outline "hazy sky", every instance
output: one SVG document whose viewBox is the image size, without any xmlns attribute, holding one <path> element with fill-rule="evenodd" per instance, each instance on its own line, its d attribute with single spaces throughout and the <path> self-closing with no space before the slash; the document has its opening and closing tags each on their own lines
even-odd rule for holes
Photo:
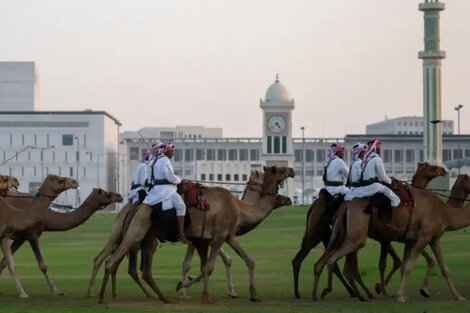
<svg viewBox="0 0 470 313">
<path fill-rule="evenodd" d="M 306 127 L 306 136 L 342 136 L 346 133 L 364 133 L 365 124 L 382 120 L 386 116 L 422 115 L 422 64 L 416 55 L 423 47 L 423 14 L 418 9 L 418 0 L 338 0 L 334 1 L 298 0 L 279 1 L 271 0 L 204 1 L 108 0 L 0 0 L 0 61 L 36 61 L 39 73 L 41 110 L 106 110 L 120 120 L 128 131 L 147 126 L 201 125 L 224 128 L 224 136 L 261 136 L 261 113 L 259 102 L 277 74 L 296 102 L 293 118 L 294 135 L 299 137 L 302 124 Z M 470 18 L 470 0 L 446 0 L 446 10 L 441 13 L 441 49 L 447 50 L 447 59 L 443 60 L 442 118 L 456 119 L 455 105 L 462 103 L 462 132 L 470 133 L 470 65 Z"/>
</svg>

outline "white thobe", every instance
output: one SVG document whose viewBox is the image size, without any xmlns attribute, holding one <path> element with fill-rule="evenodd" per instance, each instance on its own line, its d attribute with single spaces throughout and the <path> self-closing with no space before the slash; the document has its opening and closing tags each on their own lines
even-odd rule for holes
<svg viewBox="0 0 470 313">
<path fill-rule="evenodd" d="M 344 182 L 347 178 L 349 173 L 349 169 L 346 163 L 339 157 L 335 156 L 333 160 L 331 160 L 326 170 L 326 180 L 333 182 Z M 345 195 L 349 190 L 349 188 L 343 185 L 339 186 L 325 186 L 324 188 L 329 192 L 331 196 L 335 196 L 340 193 Z"/>
<path fill-rule="evenodd" d="M 362 171 L 362 161 L 361 159 L 357 159 L 351 164 L 350 173 L 349 175 L 350 183 L 359 183 Z M 349 190 L 345 197 L 345 200 L 349 200 L 350 195 L 354 194 L 354 190 L 359 187 L 356 187 L 350 186 Z"/>
<path fill-rule="evenodd" d="M 372 185 L 358 187 L 351 191 L 344 200 L 351 200 L 354 198 L 360 198 L 369 197 L 379 192 L 383 194 L 388 197 L 391 201 L 392 207 L 397 207 L 400 203 L 400 199 L 391 189 L 384 185 L 378 182 L 370 184 Z M 366 181 L 373 178 L 377 177 L 379 181 L 387 184 L 391 184 L 391 179 L 386 175 L 383 164 L 382 160 L 378 155 L 368 161 L 363 170 L 363 179 Z"/>
<path fill-rule="evenodd" d="M 154 183 L 150 180 L 152 180 L 152 168 L 155 164 L 156 158 L 153 156 L 152 156 L 148 159 L 146 168 L 147 180 L 150 185 L 151 185 Z"/>
<path fill-rule="evenodd" d="M 162 210 L 168 210 L 174 208 L 176 209 L 177 216 L 184 216 L 186 212 L 186 207 L 184 202 L 180 195 L 177 192 L 177 185 L 182 181 L 179 177 L 175 175 L 169 158 L 165 156 L 160 156 L 155 163 L 153 168 L 155 180 L 160 180 L 167 179 L 171 184 L 159 185 L 155 185 L 149 192 L 143 203 L 149 205 L 153 205 L 162 201 Z"/>
<path fill-rule="evenodd" d="M 143 189 L 145 189 L 145 185 L 147 178 L 147 174 L 146 170 L 148 165 L 144 162 L 138 164 L 138 166 L 135 173 L 134 172 L 133 184 L 135 185 L 139 185 L 138 187 L 130 191 L 130 192 L 127 197 L 129 201 L 133 203 L 133 204 L 138 202 L 139 200 L 139 196 L 138 192 Z"/>
</svg>

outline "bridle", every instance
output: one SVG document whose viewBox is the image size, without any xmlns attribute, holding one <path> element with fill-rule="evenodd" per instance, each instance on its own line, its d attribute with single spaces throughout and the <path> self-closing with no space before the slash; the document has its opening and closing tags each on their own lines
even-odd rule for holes
<svg viewBox="0 0 470 313">
<path fill-rule="evenodd" d="M 39 189 L 37 195 L 36 193 L 37 198 L 39 195 L 46 197 L 50 199 L 54 199 L 58 196 L 57 192 L 55 195 L 48 195 L 42 192 L 41 189 Z M 64 179 L 64 181 L 62 191 L 65 191 L 66 189 L 66 179 Z"/>
</svg>

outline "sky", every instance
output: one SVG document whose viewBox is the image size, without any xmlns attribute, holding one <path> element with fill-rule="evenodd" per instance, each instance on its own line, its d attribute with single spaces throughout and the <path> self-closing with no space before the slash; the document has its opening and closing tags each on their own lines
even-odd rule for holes
<svg viewBox="0 0 470 313">
<path fill-rule="evenodd" d="M 39 75 L 39 106 L 41 110 L 105 110 L 121 121 L 125 131 L 151 126 L 202 125 L 208 127 L 223 127 L 225 137 L 260 137 L 262 133 L 262 112 L 258 104 L 277 74 L 295 100 L 296 107 L 293 113 L 293 136 L 301 136 L 300 126 L 305 126 L 306 137 L 334 137 L 364 133 L 366 124 L 401 116 L 422 115 L 422 62 L 417 57 L 418 51 L 423 49 L 423 13 L 418 10 L 419 0 L 321 0 L 226 0 L 177 0 L 126 0 L 0 0 L 0 61 L 35 61 Z M 457 120 L 455 106 L 461 103 L 461 133 L 470 133 L 470 86 L 470 60 L 469 20 L 470 0 L 446 0 L 446 11 L 441 12 L 441 49 L 448 53 L 442 64 L 442 118 Z"/>
</svg>

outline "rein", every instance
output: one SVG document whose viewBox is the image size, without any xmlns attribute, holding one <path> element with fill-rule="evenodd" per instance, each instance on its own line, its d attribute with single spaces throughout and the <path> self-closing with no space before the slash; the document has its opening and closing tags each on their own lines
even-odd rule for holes
<svg viewBox="0 0 470 313">
<path fill-rule="evenodd" d="M 441 193 L 442 192 L 450 192 L 452 191 L 447 189 L 427 188 L 423 188 L 415 186 L 410 186 L 413 188 L 419 189 L 422 190 L 426 190 L 431 192 L 434 194 L 438 195 L 447 199 L 451 199 L 460 201 L 469 202 L 470 202 L 470 199 L 467 200 L 465 197 L 465 199 L 453 197 L 449 195 Z M 397 181 L 398 181 L 404 184 L 410 184 L 410 180 L 406 181 L 402 181 L 397 179 Z"/>
</svg>

